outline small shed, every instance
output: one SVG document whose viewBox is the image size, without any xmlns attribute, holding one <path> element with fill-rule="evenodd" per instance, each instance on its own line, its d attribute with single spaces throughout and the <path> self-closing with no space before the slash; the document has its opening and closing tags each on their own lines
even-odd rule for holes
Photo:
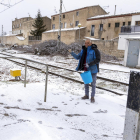
<svg viewBox="0 0 140 140">
<path fill-rule="evenodd" d="M 136 37 L 126 38 L 125 54 L 124 57 L 124 65 L 128 67 L 133 67 L 133 68 L 135 67 L 140 68 L 140 36 L 138 37 Z"/>
</svg>

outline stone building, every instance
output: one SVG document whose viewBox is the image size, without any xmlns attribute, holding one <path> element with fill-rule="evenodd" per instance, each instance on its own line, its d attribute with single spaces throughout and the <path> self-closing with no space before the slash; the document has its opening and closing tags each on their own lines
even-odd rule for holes
<svg viewBox="0 0 140 140">
<path fill-rule="evenodd" d="M 2 37 L 0 37 L 0 42 L 4 43 L 2 44 L 7 44 L 11 45 L 15 44 L 22 45 L 30 45 L 40 43 L 42 41 L 40 36 L 40 39 L 32 40 L 30 40 L 28 36 L 30 36 L 31 29 L 32 30 L 34 30 L 34 27 L 32 25 L 34 24 L 35 20 L 34 18 L 28 17 L 26 17 L 24 18 L 17 19 L 16 17 L 14 21 L 12 21 L 12 30 L 9 34 L 5 35 Z M 51 19 L 46 16 L 44 18 L 43 16 L 44 25 L 46 25 L 47 30 L 45 31 L 51 30 Z"/>
<path fill-rule="evenodd" d="M 87 26 L 86 37 L 88 37 L 95 38 L 105 40 L 111 40 L 119 37 L 119 33 L 121 32 L 121 27 L 124 26 L 130 26 L 132 21 L 132 16 L 135 15 L 140 15 L 140 12 L 136 13 L 131 13 L 116 15 L 111 15 L 95 16 L 87 19 L 87 23 L 86 28 Z"/>
<path fill-rule="evenodd" d="M 35 21 L 35 19 L 30 17 L 24 17 L 26 18 L 17 19 L 16 17 L 14 21 L 12 21 L 12 34 L 23 34 L 24 39 L 25 38 L 29 36 L 30 35 L 30 31 L 34 29 L 34 27 L 32 26 Z M 46 25 L 47 30 L 50 30 L 51 28 L 51 19 L 46 16 L 44 18 L 43 16 L 44 25 Z"/>
<path fill-rule="evenodd" d="M 80 39 L 84 39 L 84 38 L 86 34 L 87 18 L 92 17 L 90 16 L 104 15 L 108 13 L 102 8 L 98 5 L 95 6 L 91 6 L 78 9 L 77 9 L 70 11 L 62 13 L 62 22 L 61 26 L 62 30 L 61 37 L 61 41 L 67 44 L 69 44 L 78 40 L 79 38 L 79 31 L 78 24 L 80 23 L 82 26 L 82 28 L 80 28 Z M 52 30 L 44 32 L 42 35 L 42 40 L 44 41 L 46 40 L 57 39 L 58 35 L 59 23 L 59 14 L 57 14 L 52 16 L 51 17 L 51 28 Z"/>
<path fill-rule="evenodd" d="M 91 6 L 78 9 L 77 9 L 70 11 L 62 13 L 62 22 L 61 27 L 64 28 L 72 28 L 78 26 L 79 23 L 81 23 L 83 27 L 86 27 L 86 19 L 90 17 L 98 15 L 102 15 L 107 14 L 105 10 L 103 9 L 98 5 L 94 6 Z M 52 15 L 51 18 L 52 23 L 51 21 L 52 26 L 51 24 L 51 29 L 59 29 L 59 14 L 55 14 L 57 15 Z"/>
</svg>

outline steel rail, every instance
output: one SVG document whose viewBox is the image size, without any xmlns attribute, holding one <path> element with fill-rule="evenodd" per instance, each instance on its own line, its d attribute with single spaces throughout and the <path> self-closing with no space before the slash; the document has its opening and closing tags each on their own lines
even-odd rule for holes
<svg viewBox="0 0 140 140">
<path fill-rule="evenodd" d="M 97 76 L 97 79 L 99 79 L 110 82 L 122 84 L 121 85 L 129 86 L 129 84 L 127 83 L 122 82 L 110 79 L 99 76 Z M 76 72 L 78 71 L 72 70 L 65 68 L 63 68 L 61 67 L 48 64 L 48 66 L 56 68 L 62 69 L 73 72 Z M 24 58 L 25 59 L 32 62 L 36 62 L 34 63 L 38 62 L 40 64 L 45 65 L 47 64 L 42 63 L 37 61 L 31 60 Z M 1 54 L 9 56 L 11 56 L 11 55 L 0 53 Z M 17 57 L 17 58 L 22 59 L 21 57 Z M 80 73 L 82 72 L 78 72 L 79 73 Z"/>
<path fill-rule="evenodd" d="M 48 73 L 56 76 L 61 77 L 65 79 L 70 80 L 81 84 L 85 84 L 83 82 L 75 79 L 70 78 L 66 76 L 61 75 L 48 71 Z M 13 62 L 22 66 L 26 65 L 25 64 L 15 61 L 11 60 L 12 58 L 16 58 L 17 60 L 17 57 L 4 57 L 0 57 L 1 58 L 5 59 L 9 61 Z M 96 88 L 107 91 L 113 93 L 117 95 L 126 95 L 124 94 L 118 93 L 118 92 L 107 89 L 100 87 L 96 86 Z M 43 73 L 47 73 L 44 71 L 41 70 L 43 69 L 38 68 L 28 65 L 27 66 L 27 67 L 35 69 L 41 71 Z M 23 58 L 19 57 L 18 58 L 22 59 Z M 39 62 L 37 62 L 40 64 L 43 64 Z M 47 64 L 42 63 L 45 65 Z M 27 60 L 31 61 L 28 59 L 27 59 Z M 34 60 L 33 62 L 35 62 Z M 9 58 L 11 59 L 8 59 Z"/>
</svg>

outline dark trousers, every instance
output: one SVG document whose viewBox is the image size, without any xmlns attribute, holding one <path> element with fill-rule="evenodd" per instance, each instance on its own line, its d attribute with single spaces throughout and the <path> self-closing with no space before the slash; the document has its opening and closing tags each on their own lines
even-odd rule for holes
<svg viewBox="0 0 140 140">
<path fill-rule="evenodd" d="M 97 72 L 96 74 L 92 74 L 92 76 L 93 82 L 91 83 L 92 89 L 91 93 L 91 97 L 94 97 L 95 95 L 96 84 Z M 85 84 L 85 95 L 88 96 L 89 96 L 89 84 Z"/>
</svg>

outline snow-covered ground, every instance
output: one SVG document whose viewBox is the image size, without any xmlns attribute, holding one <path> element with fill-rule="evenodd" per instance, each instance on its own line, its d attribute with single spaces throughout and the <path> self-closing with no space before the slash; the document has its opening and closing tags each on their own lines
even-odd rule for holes
<svg viewBox="0 0 140 140">
<path fill-rule="evenodd" d="M 91 104 L 89 100 L 84 101 L 80 99 L 84 92 L 79 93 L 78 90 L 81 90 L 81 86 L 78 86 L 76 91 L 74 88 L 73 93 L 63 86 L 65 81 L 61 79 L 55 77 L 51 77 L 49 80 L 48 86 L 47 103 L 44 102 L 44 83 L 33 83 L 27 84 L 26 88 L 20 83 L 6 83 L 0 82 L 0 140 L 63 140 L 117 140 L 121 140 L 124 127 L 124 121 L 126 100 L 125 96 L 114 96 L 98 91 L 96 95 L 96 103 Z M 77 86 L 72 83 L 67 83 L 71 89 L 73 86 Z"/>
<path fill-rule="evenodd" d="M 123 134 L 125 115 L 127 95 L 120 96 L 102 90 L 96 89 L 95 103 L 91 105 L 90 100 L 81 100 L 81 98 L 84 94 L 84 85 L 79 84 L 62 78 L 51 75 L 49 75 L 48 80 L 48 86 L 47 103 L 44 102 L 45 80 L 45 74 L 41 73 L 38 71 L 31 69 L 27 69 L 27 86 L 28 87 L 24 88 L 23 81 L 17 82 L 12 81 L 13 77 L 10 76 L 10 69 L 16 68 L 22 70 L 22 74 L 21 79 L 24 79 L 24 68 L 6 60 L 0 59 L 0 117 L 0 140 L 68 140 L 122 140 Z M 69 69 L 76 69 L 77 61 L 73 59 L 69 56 L 69 58 L 65 58 L 58 56 L 51 57 L 47 56 L 37 56 L 29 54 L 16 54 L 16 56 L 24 57 L 46 63 L 54 65 L 61 66 L 65 67 Z M 120 81 L 127 82 L 129 81 L 129 73 L 124 73 L 113 71 L 102 70 L 98 75 Z M 122 66 L 114 66 L 107 64 L 102 64 L 99 66 L 106 69 L 110 69 L 124 71 L 130 72 L 130 68 L 125 68 Z M 108 85 L 106 82 L 100 81 L 96 83 L 103 87 L 105 86 L 112 89 L 113 84 Z M 127 89 L 125 86 L 120 88 L 118 84 L 116 90 L 122 90 L 127 94 Z M 74 74 L 69 72 L 69 75 L 76 78 L 80 78 L 77 73 Z M 55 70 L 50 68 L 48 69 L 53 71 Z"/>
</svg>

